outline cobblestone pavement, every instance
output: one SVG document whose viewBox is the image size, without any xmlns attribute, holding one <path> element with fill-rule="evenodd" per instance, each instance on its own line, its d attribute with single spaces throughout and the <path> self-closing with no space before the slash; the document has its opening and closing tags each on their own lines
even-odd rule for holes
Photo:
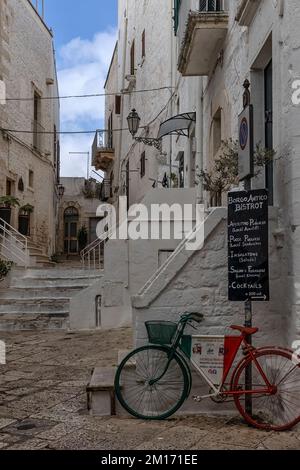
<svg viewBox="0 0 300 470">
<path fill-rule="evenodd" d="M 258 431 L 247 427 L 239 418 L 199 417 L 174 418 L 164 422 L 144 422 L 126 418 L 93 418 L 87 414 L 85 388 L 92 369 L 96 364 L 100 366 L 115 366 L 118 349 L 131 348 L 131 332 L 128 328 L 114 331 L 76 334 L 70 334 L 63 332 L 36 332 L 0 333 L 0 339 L 7 343 L 7 366 L 0 366 L 0 449 L 21 450 L 64 449 L 126 450 L 131 449 L 161 450 L 212 449 L 300 449 L 300 427 L 290 432 L 277 434 Z"/>
</svg>

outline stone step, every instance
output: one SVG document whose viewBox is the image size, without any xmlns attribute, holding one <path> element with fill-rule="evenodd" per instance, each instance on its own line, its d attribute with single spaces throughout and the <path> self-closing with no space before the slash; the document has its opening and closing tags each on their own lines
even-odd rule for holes
<svg viewBox="0 0 300 470">
<path fill-rule="evenodd" d="M 100 270 L 85 270 L 81 268 L 77 268 L 75 269 L 71 268 L 67 269 L 63 267 L 57 267 L 57 264 L 56 267 L 49 269 L 43 269 L 39 267 L 35 267 L 29 268 L 25 271 L 21 269 L 15 270 L 12 274 L 13 278 L 16 277 L 29 277 L 37 279 L 67 279 L 97 279 L 103 277 L 103 272 Z"/>
<path fill-rule="evenodd" d="M 29 252 L 30 252 L 30 256 L 46 256 L 41 249 L 34 247 L 32 247 L 28 246 Z"/>
<path fill-rule="evenodd" d="M 82 288 L 82 286 L 88 286 L 101 279 L 101 277 L 97 278 L 88 278 L 84 277 L 72 279 L 73 278 L 43 278 L 27 277 L 22 278 L 12 278 L 10 286 L 12 288 L 41 288 L 39 287 L 46 288 L 58 288 L 62 286 L 67 287 L 78 287 Z"/>
<path fill-rule="evenodd" d="M 4 299 L 10 299 L 14 300 L 21 299 L 51 299 L 64 298 L 69 299 L 81 290 L 89 287 L 89 284 L 78 286 L 64 286 L 56 287 L 32 288 L 28 287 L 24 288 L 11 288 L 4 290 L 0 290 L 0 302 Z"/>
<path fill-rule="evenodd" d="M 38 314 L 33 314 L 21 317 L 8 315 L 0 315 L 0 331 L 21 331 L 44 330 L 59 330 L 68 328 L 68 315 L 55 316 L 51 315 L 46 316 Z"/>
<path fill-rule="evenodd" d="M 116 368 L 111 368 L 95 367 L 91 379 L 86 388 L 87 393 L 87 397 L 88 409 L 92 416 L 108 416 L 115 415 L 116 405 L 115 400 L 114 385 L 114 381 L 116 372 Z"/>
<path fill-rule="evenodd" d="M 69 310 L 70 299 L 51 299 L 53 300 L 45 299 L 25 299 L 1 299 L 0 306 L 0 314 L 6 313 L 17 314 L 43 313 L 50 314 L 63 313 L 68 314 Z"/>
</svg>

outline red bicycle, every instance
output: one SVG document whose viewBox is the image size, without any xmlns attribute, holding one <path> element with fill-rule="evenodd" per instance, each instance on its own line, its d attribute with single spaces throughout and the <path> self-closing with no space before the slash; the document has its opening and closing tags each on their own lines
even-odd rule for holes
<svg viewBox="0 0 300 470">
<path fill-rule="evenodd" d="M 167 418 L 176 412 L 190 395 L 192 383 L 191 365 L 210 387 L 210 392 L 206 395 L 194 397 L 195 402 L 208 398 L 218 403 L 225 402 L 229 397 L 233 399 L 238 410 L 247 423 L 259 429 L 281 431 L 290 429 L 300 422 L 300 357 L 288 349 L 273 347 L 254 348 L 246 339 L 258 332 L 258 328 L 246 328 L 232 325 L 232 330 L 238 331 L 241 335 L 217 337 L 185 336 L 184 331 L 187 325 L 193 322 L 201 323 L 203 316 L 198 313 L 184 314 L 178 324 L 170 322 L 146 322 L 150 344 L 132 352 L 123 360 L 118 369 L 115 380 L 116 394 L 122 406 L 132 415 L 141 419 L 159 420 Z M 239 352 L 243 354 L 235 365 Z"/>
</svg>

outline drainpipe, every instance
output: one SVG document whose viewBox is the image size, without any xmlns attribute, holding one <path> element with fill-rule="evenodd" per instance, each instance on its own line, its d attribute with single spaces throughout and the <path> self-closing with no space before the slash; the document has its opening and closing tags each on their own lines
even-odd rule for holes
<svg viewBox="0 0 300 470">
<path fill-rule="evenodd" d="M 203 124 L 204 124 L 203 113 L 204 113 L 203 106 L 203 78 L 199 76 L 198 90 L 196 100 L 196 129 L 195 133 L 196 137 L 196 174 L 199 174 L 204 167 L 204 162 L 203 153 L 204 143 L 203 139 L 204 135 Z M 197 177 L 197 203 L 201 205 L 204 201 L 203 183 L 201 178 Z"/>
</svg>

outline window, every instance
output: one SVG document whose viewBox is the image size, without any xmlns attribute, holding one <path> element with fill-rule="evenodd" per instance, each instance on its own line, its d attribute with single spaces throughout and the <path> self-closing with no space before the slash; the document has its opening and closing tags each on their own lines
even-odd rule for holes
<svg viewBox="0 0 300 470">
<path fill-rule="evenodd" d="M 131 46 L 130 55 L 130 73 L 131 75 L 135 75 L 135 42 L 134 39 Z"/>
<path fill-rule="evenodd" d="M 33 188 L 34 186 L 34 172 L 31 170 L 29 170 L 29 179 L 28 184 L 30 188 Z"/>
<path fill-rule="evenodd" d="M 34 94 L 34 99 L 33 120 L 33 148 L 38 151 L 41 151 L 41 139 L 42 133 L 41 135 L 42 130 L 41 121 L 41 98 L 39 94 L 35 91 Z"/>
<path fill-rule="evenodd" d="M 111 172 L 110 179 L 110 198 L 113 198 L 114 194 L 114 174 L 115 173 Z"/>
<path fill-rule="evenodd" d="M 12 181 L 8 179 L 6 181 L 6 195 L 8 196 L 12 196 Z"/>
<path fill-rule="evenodd" d="M 114 148 L 113 147 L 113 113 L 111 113 L 108 120 L 108 138 L 107 147 L 110 149 Z"/>
<path fill-rule="evenodd" d="M 116 115 L 120 115 L 121 111 L 121 97 L 120 95 L 116 95 L 115 98 L 115 113 Z"/>
<path fill-rule="evenodd" d="M 174 0 L 174 27 L 175 35 L 177 34 L 179 23 L 179 13 L 181 4 L 181 0 Z"/>
<path fill-rule="evenodd" d="M 184 166 L 184 152 L 180 152 L 179 163 L 179 188 L 183 188 L 185 187 L 184 180 L 184 173 L 185 175 Z"/>
<path fill-rule="evenodd" d="M 219 107 L 219 109 L 216 113 L 213 119 L 213 156 L 216 156 L 221 146 L 222 142 L 222 135 L 221 130 L 222 132 L 221 125 L 221 110 Z"/>
<path fill-rule="evenodd" d="M 144 151 L 141 155 L 140 164 L 140 175 L 142 179 L 145 175 L 146 171 L 146 155 Z"/>
<path fill-rule="evenodd" d="M 146 36 L 145 29 L 142 34 L 142 58 L 144 59 L 146 56 Z"/>
<path fill-rule="evenodd" d="M 216 11 L 223 11 L 223 0 L 200 0 L 200 11 L 207 11 L 211 12 Z"/>
</svg>

